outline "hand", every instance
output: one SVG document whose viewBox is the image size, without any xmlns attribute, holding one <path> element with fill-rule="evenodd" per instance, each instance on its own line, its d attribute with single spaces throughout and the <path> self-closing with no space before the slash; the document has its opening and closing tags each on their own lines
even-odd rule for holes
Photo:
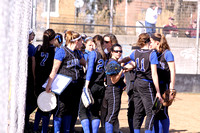
<svg viewBox="0 0 200 133">
<path fill-rule="evenodd" d="M 159 91 L 158 93 L 157 91 L 156 96 L 157 97 L 158 97 L 160 102 L 163 103 L 163 100 Z"/>
<path fill-rule="evenodd" d="M 45 89 L 47 93 L 50 93 L 51 91 L 51 85 L 48 85 L 48 83 Z"/>
</svg>

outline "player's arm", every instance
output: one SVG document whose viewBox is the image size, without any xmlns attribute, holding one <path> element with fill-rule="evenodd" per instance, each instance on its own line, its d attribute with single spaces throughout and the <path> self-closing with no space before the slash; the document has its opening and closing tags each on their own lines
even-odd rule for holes
<svg viewBox="0 0 200 133">
<path fill-rule="evenodd" d="M 90 81 L 91 78 L 94 70 L 94 65 L 96 57 L 96 52 L 94 51 L 92 51 L 90 52 L 88 58 L 89 56 L 88 61 L 88 67 L 86 75 L 86 78 L 85 87 L 88 88 Z"/>
<path fill-rule="evenodd" d="M 126 63 L 130 61 L 130 60 L 135 61 L 134 56 L 135 58 L 135 49 L 131 54 L 131 55 L 126 57 L 119 61 L 120 65 L 122 63 Z"/>
<path fill-rule="evenodd" d="M 135 62 L 131 61 L 131 62 L 125 65 L 123 69 L 126 71 L 128 71 L 132 70 L 136 67 Z"/>
<path fill-rule="evenodd" d="M 129 56 L 127 57 L 125 57 L 119 61 L 120 64 L 123 63 L 129 62 L 131 59 Z"/>
<path fill-rule="evenodd" d="M 159 82 L 158 78 L 157 69 L 158 60 L 157 55 L 155 51 L 153 51 L 150 56 L 151 68 L 152 77 L 154 85 L 156 89 L 157 94 L 156 92 L 156 98 L 157 96 L 162 104 L 163 100 L 160 93 Z"/>
<path fill-rule="evenodd" d="M 168 64 L 170 71 L 170 84 L 169 88 L 172 89 L 174 89 L 175 81 L 175 72 L 176 74 L 175 66 L 175 62 L 168 62 Z"/>
<path fill-rule="evenodd" d="M 65 57 L 65 53 L 64 49 L 60 48 L 62 49 L 60 49 L 55 53 L 53 65 L 51 73 L 50 72 L 48 83 L 45 90 L 47 91 L 45 92 L 50 92 L 51 90 L 51 85 L 60 67 L 62 62 Z"/>
<path fill-rule="evenodd" d="M 48 92 L 52 91 L 49 89 L 51 89 L 51 85 L 57 73 L 59 68 L 61 65 L 62 61 L 55 59 L 54 60 L 53 67 L 51 73 L 50 72 L 48 83 L 45 90 Z"/>
<path fill-rule="evenodd" d="M 175 72 L 176 74 L 175 65 L 174 56 L 171 51 L 167 51 L 165 54 L 165 60 L 166 60 L 169 67 L 170 73 L 170 83 L 169 87 L 170 89 L 174 89 L 175 81 Z"/>
<path fill-rule="evenodd" d="M 116 84 L 120 79 L 123 72 L 123 69 L 121 69 L 121 70 L 118 74 L 109 76 L 111 77 L 111 82 L 114 84 Z"/>
</svg>

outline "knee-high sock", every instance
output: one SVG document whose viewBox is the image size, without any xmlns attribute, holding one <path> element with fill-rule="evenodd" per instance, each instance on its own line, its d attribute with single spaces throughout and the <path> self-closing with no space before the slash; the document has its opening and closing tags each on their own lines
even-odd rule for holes
<svg viewBox="0 0 200 133">
<path fill-rule="evenodd" d="M 98 133 L 98 131 L 100 123 L 100 119 L 95 119 L 93 120 L 92 121 L 92 133 Z"/>
<path fill-rule="evenodd" d="M 108 122 L 106 122 L 105 125 L 105 129 L 106 133 L 113 133 L 113 125 Z"/>
<path fill-rule="evenodd" d="M 35 115 L 34 127 L 34 131 L 38 131 L 40 121 L 42 117 L 42 116 L 41 112 L 37 110 L 36 114 Z"/>
<path fill-rule="evenodd" d="M 163 133 L 169 133 L 169 128 L 170 122 L 169 118 L 161 120 L 160 121 L 160 122 L 162 126 L 162 128 L 158 127 L 161 129 L 163 129 Z"/>
<path fill-rule="evenodd" d="M 134 133 L 140 133 L 140 129 L 134 129 Z"/>
<path fill-rule="evenodd" d="M 152 131 L 150 130 L 145 130 L 145 133 L 152 133 Z"/>
<path fill-rule="evenodd" d="M 83 119 L 81 122 L 84 132 L 85 133 L 90 133 L 90 124 L 89 119 Z"/>
<path fill-rule="evenodd" d="M 67 115 L 63 117 L 63 123 L 64 133 L 69 133 L 70 131 L 70 129 L 72 117 L 71 115 Z"/>
<path fill-rule="evenodd" d="M 54 117 L 54 133 L 60 133 L 60 129 L 62 120 L 62 118 L 56 117 Z"/>
<path fill-rule="evenodd" d="M 128 116 L 128 121 L 130 132 L 130 133 L 134 133 L 133 122 L 133 118 L 129 118 Z"/>
<path fill-rule="evenodd" d="M 48 131 L 48 127 L 50 118 L 50 114 L 49 116 L 42 116 L 42 132 L 40 133 L 47 133 Z"/>
<path fill-rule="evenodd" d="M 160 120 L 154 120 L 154 123 L 152 133 L 159 133 L 159 131 L 161 131 L 162 127 L 160 130 L 159 124 L 160 126 L 159 121 Z"/>
</svg>

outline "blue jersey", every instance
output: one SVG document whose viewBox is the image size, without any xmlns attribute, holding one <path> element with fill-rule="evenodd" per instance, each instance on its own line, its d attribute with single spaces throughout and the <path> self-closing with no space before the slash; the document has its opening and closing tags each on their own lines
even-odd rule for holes
<svg viewBox="0 0 200 133">
<path fill-rule="evenodd" d="M 136 77 L 142 79 L 152 80 L 151 69 L 151 64 L 158 64 L 158 60 L 157 55 L 155 51 L 156 50 L 142 49 L 138 49 L 134 51 L 133 51 L 131 55 L 130 56 L 131 60 L 133 60 L 136 64 Z"/>
</svg>

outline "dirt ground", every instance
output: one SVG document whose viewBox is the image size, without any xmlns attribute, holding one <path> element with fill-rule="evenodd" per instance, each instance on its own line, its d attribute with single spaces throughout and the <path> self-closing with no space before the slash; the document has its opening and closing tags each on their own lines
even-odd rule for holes
<svg viewBox="0 0 200 133">
<path fill-rule="evenodd" d="M 176 99 L 174 103 L 169 107 L 170 125 L 170 132 L 173 133 L 200 133 L 200 103 L 199 105 L 200 99 L 200 94 L 188 93 L 177 93 Z M 127 115 L 128 99 L 126 92 L 124 92 L 122 96 L 122 101 L 120 113 L 119 115 L 120 129 L 123 133 L 129 133 L 129 131 L 127 119 Z M 80 132 L 81 130 L 81 125 L 79 121 L 78 120 L 75 129 L 76 130 Z M 144 132 L 144 124 L 142 126 L 142 130 L 140 131 Z M 31 117 L 32 118 L 34 118 L 34 112 Z M 51 120 L 50 127 L 52 122 Z M 101 133 L 101 129 L 100 132 Z"/>
<path fill-rule="evenodd" d="M 199 105 L 200 99 L 200 94 L 188 93 L 177 93 L 175 102 L 169 107 L 170 126 L 170 132 L 175 133 L 200 133 L 200 103 Z M 122 103 L 120 112 L 119 117 L 120 124 L 120 128 L 124 133 L 128 133 L 129 132 L 128 127 L 127 118 L 126 116 L 127 112 L 126 108 L 127 109 L 128 98 L 126 94 L 126 92 L 124 92 L 122 98 Z M 144 123 L 142 127 L 144 128 Z"/>
</svg>

